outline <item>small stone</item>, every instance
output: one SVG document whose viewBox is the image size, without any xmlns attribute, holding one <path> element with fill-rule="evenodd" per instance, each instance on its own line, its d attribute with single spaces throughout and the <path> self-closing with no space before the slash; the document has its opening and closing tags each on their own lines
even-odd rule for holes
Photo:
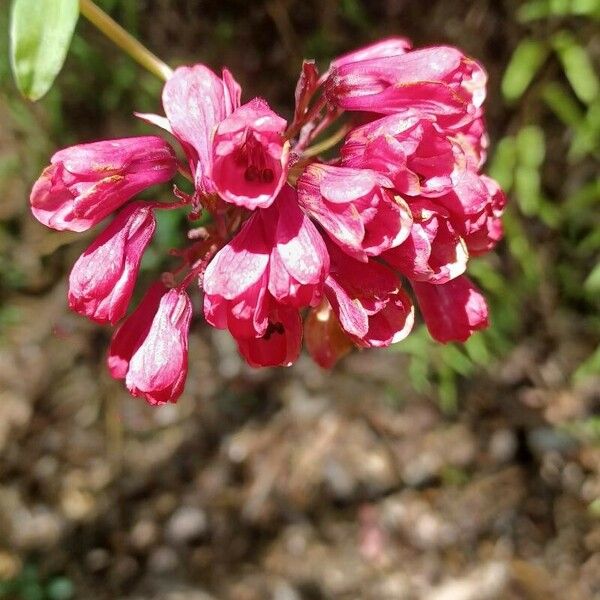
<svg viewBox="0 0 600 600">
<path fill-rule="evenodd" d="M 510 461 L 514 456 L 516 452 L 518 444 L 515 434 L 509 429 L 500 429 L 493 433 L 489 441 L 489 452 L 493 460 L 497 463 L 504 463 Z"/>
<path fill-rule="evenodd" d="M 205 514 L 201 509 L 194 507 L 188 507 L 184 506 L 175 511 L 166 524 L 166 534 L 167 538 L 171 543 L 178 544 L 184 544 L 189 542 L 205 533 L 207 528 L 207 519 Z"/>
<path fill-rule="evenodd" d="M 14 545 L 19 548 L 30 550 L 53 547 L 60 538 L 63 529 L 64 523 L 56 514 L 43 507 L 36 507 L 30 511 L 26 509 L 21 509 L 14 516 L 12 537 Z"/>
<path fill-rule="evenodd" d="M 147 520 L 141 520 L 136 523 L 132 529 L 130 535 L 130 540 L 133 547 L 137 550 L 146 550 L 156 543 L 158 535 L 158 528 L 154 522 Z"/>
<path fill-rule="evenodd" d="M 61 505 L 64 513 L 67 518 L 76 521 L 84 521 L 89 519 L 94 515 L 96 504 L 93 495 L 89 492 L 85 490 L 73 489 L 68 489 L 63 494 L 61 501 Z"/>
</svg>

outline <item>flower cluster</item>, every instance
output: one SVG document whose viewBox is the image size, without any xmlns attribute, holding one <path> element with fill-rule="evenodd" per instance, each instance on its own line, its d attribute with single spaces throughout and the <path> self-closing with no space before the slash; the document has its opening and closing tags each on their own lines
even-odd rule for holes
<svg viewBox="0 0 600 600">
<path fill-rule="evenodd" d="M 73 266 L 69 282 L 69 305 L 73 310 L 99 323 L 120 323 L 110 345 L 107 364 L 114 378 L 123 379 L 129 391 L 153 404 L 175 401 L 183 390 L 188 366 L 188 333 L 193 310 L 187 288 L 198 285 L 203 297 L 204 319 L 214 327 L 229 330 L 245 360 L 252 366 L 290 365 L 298 357 L 304 336 L 309 353 L 318 364 L 328 368 L 353 347 L 384 347 L 406 338 L 414 323 L 413 297 L 432 337 L 441 342 L 462 341 L 489 323 L 485 298 L 464 274 L 469 257 L 490 251 L 502 236 L 500 217 L 506 200 L 495 181 L 480 173 L 486 155 L 487 141 L 482 111 L 486 81 L 484 69 L 457 49 L 443 46 L 414 50 L 406 39 L 391 38 L 335 59 L 322 75 L 312 61 L 304 61 L 295 94 L 295 110 L 290 124 L 259 97 L 241 105 L 241 88 L 226 68 L 220 77 L 204 65 L 178 68 L 165 84 L 162 97 L 165 115 L 137 115 L 171 134 L 181 147 L 181 158 L 162 137 L 151 136 L 96 142 L 58 151 L 31 190 L 31 208 L 37 220 L 57 230 L 86 231 L 114 212 L 115 216 Z M 182 262 L 151 286 L 134 311 L 126 318 L 142 257 L 155 231 L 155 211 L 188 207 L 190 222 L 203 216 L 206 225 L 189 229 L 187 246 L 173 251 Z M 178 172 L 189 180 L 189 191 L 175 187 L 173 201 L 129 201 L 145 188 L 174 179 Z"/>
</svg>

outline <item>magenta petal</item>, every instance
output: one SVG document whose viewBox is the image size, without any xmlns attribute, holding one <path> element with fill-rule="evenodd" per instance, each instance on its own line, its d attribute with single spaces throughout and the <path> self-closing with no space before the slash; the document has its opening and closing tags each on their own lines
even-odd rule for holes
<svg viewBox="0 0 600 600">
<path fill-rule="evenodd" d="M 271 295 L 280 303 L 298 308 L 315 304 L 321 299 L 323 283 L 329 268 L 328 254 L 321 237 L 313 225 L 297 206 L 294 189 L 287 185 L 270 208 L 255 211 L 237 236 L 216 255 L 209 265 L 204 275 L 203 284 L 205 293 L 204 308 L 207 321 L 217 327 L 227 327 L 236 338 L 251 338 L 263 336 L 268 325 L 268 311 L 271 304 Z"/>
<path fill-rule="evenodd" d="M 251 209 L 269 207 L 286 181 L 289 150 L 289 143 L 284 140 L 283 135 L 286 128 L 286 121 L 273 112 L 263 100 L 255 99 L 236 110 L 217 125 L 213 140 L 212 179 L 216 190 L 224 201 Z"/>
<path fill-rule="evenodd" d="M 214 129 L 235 107 L 236 102 L 239 101 L 239 87 L 229 72 L 225 73 L 226 83 L 206 66 L 199 64 L 192 67 L 178 67 L 165 85 L 162 96 L 163 106 L 173 132 L 183 146 L 195 174 L 196 184 L 202 193 L 211 191 L 210 177 L 212 164 L 212 142 Z"/>
<path fill-rule="evenodd" d="M 412 282 L 412 285 L 416 295 L 420 309 L 430 334 L 436 340 L 443 343 L 455 341 L 464 342 L 476 331 L 485 328 L 489 325 L 487 304 L 482 294 L 467 277 L 461 276 L 443 285 L 433 285 L 425 283 Z"/>
<path fill-rule="evenodd" d="M 282 303 L 290 303 L 295 306 L 314 306 L 321 300 L 321 288 L 329 270 L 329 256 L 321 235 L 312 223 L 299 208 L 292 188 L 287 187 L 278 199 L 278 217 L 275 235 L 276 244 L 271 255 L 269 288 L 273 296 Z"/>
<path fill-rule="evenodd" d="M 463 171 L 466 160 L 460 146 L 450 138 L 447 132 L 434 123 L 431 116 L 413 114 L 409 112 L 392 115 L 375 120 L 351 131 L 347 137 L 341 149 L 342 165 L 358 168 L 367 168 L 376 170 L 393 180 L 396 188 L 399 192 L 411 195 L 439 196 L 451 189 L 458 172 Z"/>
<path fill-rule="evenodd" d="M 437 206 L 429 200 L 418 200 L 411 204 L 414 221 L 409 237 L 403 244 L 384 253 L 382 257 L 389 265 L 397 269 L 409 279 L 417 281 L 424 281 L 435 284 L 442 284 L 461 275 L 466 269 L 468 254 L 465 242 L 455 230 L 450 219 L 450 215 L 442 208 Z"/>
<path fill-rule="evenodd" d="M 204 292 L 210 295 L 219 295 L 228 300 L 235 298 L 247 290 L 253 285 L 260 280 L 268 265 L 270 251 L 269 240 L 265 239 L 262 224 L 257 213 L 246 222 L 239 233 L 226 245 L 219 251 L 209 264 L 205 272 L 203 283 Z"/>
<path fill-rule="evenodd" d="M 124 208 L 80 257 L 75 264 L 70 274 L 68 298 L 70 308 L 99 323 L 114 323 L 124 316 L 131 298 L 143 254 L 152 237 L 156 223 L 151 207 L 139 201 Z"/>
<path fill-rule="evenodd" d="M 365 347 L 383 347 L 401 340 L 410 332 L 414 320 L 413 309 L 409 298 L 400 288 L 400 281 L 390 269 L 376 262 L 361 263 L 354 260 L 330 245 L 331 263 L 331 272 L 325 284 L 326 295 L 339 321 L 341 327 L 357 345 Z"/>
<path fill-rule="evenodd" d="M 475 113 L 485 97 L 486 75 L 482 68 L 474 61 L 466 57 L 457 49 L 444 46 L 437 46 L 390 56 L 381 56 L 357 62 L 346 63 L 332 69 L 326 85 L 327 97 L 332 104 L 348 110 L 360 110 L 385 114 L 390 114 L 403 110 L 414 110 L 432 113 L 442 117 L 451 117 L 456 125 L 467 115 Z"/>
<path fill-rule="evenodd" d="M 161 299 L 167 290 L 162 283 L 155 283 L 148 290 L 135 310 L 114 333 L 109 349 L 107 360 L 108 367 L 112 377 L 116 379 L 123 379 L 126 375 L 131 357 L 146 337 Z"/>
<path fill-rule="evenodd" d="M 390 56 L 396 56 L 404 54 L 412 48 L 412 44 L 409 39 L 400 37 L 391 37 L 342 55 L 331 62 L 331 67 L 338 68 L 347 64 L 359 62 L 365 60 L 377 58 L 382 58 Z"/>
<path fill-rule="evenodd" d="M 407 294 L 400 289 L 390 297 L 389 301 L 382 310 L 371 316 L 369 320 L 369 329 L 364 341 L 369 347 L 386 347 L 390 345 L 401 341 L 406 338 L 411 331 L 414 324 L 414 308 Z"/>
<path fill-rule="evenodd" d="M 386 187 L 392 185 L 389 179 L 367 169 L 355 169 L 317 164 L 311 164 L 304 172 L 298 181 L 298 196 L 300 204 L 311 216 L 317 220 L 330 236 L 345 252 L 359 260 L 366 261 L 368 256 L 375 256 L 402 243 L 409 234 L 412 218 L 408 207 L 400 197 L 396 196 Z"/>
<path fill-rule="evenodd" d="M 154 318 L 146 336 L 131 358 L 125 380 L 127 387 L 134 396 L 143 396 L 150 404 L 159 404 L 167 402 L 175 402 L 182 392 L 187 374 L 188 362 L 188 334 L 192 311 L 191 301 L 184 291 L 173 289 L 162 296 Z"/>
<path fill-rule="evenodd" d="M 43 224 L 56 230 L 84 231 L 97 224 L 139 192 L 153 185 L 167 181 L 173 177 L 178 167 L 173 149 L 162 139 L 154 136 L 134 137 L 83 144 L 61 150 L 52 157 L 50 166 L 45 169 L 33 187 L 30 198 L 32 214 Z"/>
<path fill-rule="evenodd" d="M 356 302 L 338 281 L 334 276 L 329 276 L 325 283 L 325 288 L 327 297 L 344 331 L 357 338 L 363 338 L 368 333 L 369 325 L 368 314 L 360 302 Z"/>
<path fill-rule="evenodd" d="M 237 339 L 239 351 L 251 367 L 289 366 L 298 358 L 302 343 L 302 323 L 300 315 L 296 309 L 274 304 L 269 313 L 269 324 L 265 333 L 262 337 Z"/>
<path fill-rule="evenodd" d="M 232 74 L 227 68 L 223 68 L 222 73 L 222 77 L 224 89 L 224 102 L 226 115 L 230 114 L 240 106 L 241 102 L 241 86 L 235 79 Z"/>
<path fill-rule="evenodd" d="M 452 192 L 435 200 L 447 209 L 455 227 L 463 236 L 470 254 L 474 256 L 490 251 L 502 237 L 503 233 L 501 218 L 506 202 L 506 198 L 496 181 L 486 176 L 477 174 L 468 168 L 464 175 L 459 181 Z"/>
</svg>

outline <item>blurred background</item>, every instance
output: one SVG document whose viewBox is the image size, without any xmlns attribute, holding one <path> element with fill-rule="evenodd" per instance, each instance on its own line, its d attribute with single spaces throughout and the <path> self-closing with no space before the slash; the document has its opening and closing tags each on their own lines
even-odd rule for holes
<svg viewBox="0 0 600 600">
<path fill-rule="evenodd" d="M 331 56 L 384 36 L 405 35 L 418 46 L 449 42 L 481 61 L 490 73 L 487 113 L 492 143 L 488 170 L 510 194 L 505 240 L 494 254 L 470 262 L 470 273 L 487 293 L 492 309 L 492 328 L 461 345 L 433 345 L 422 326 L 393 350 L 355 352 L 330 372 L 321 371 L 305 356 L 291 369 L 252 371 L 242 364 L 229 337 L 194 322 L 188 385 L 179 404 L 155 409 L 129 397 L 104 371 L 104 355 L 110 332 L 70 313 L 66 307 L 66 280 L 71 265 L 93 236 L 52 233 L 33 220 L 26 207 L 30 186 L 56 149 L 79 142 L 151 132 L 131 114 L 159 110 L 160 82 L 121 54 L 82 18 L 65 67 L 52 91 L 37 105 L 21 100 L 11 79 L 5 50 L 0 57 L 0 598 L 24 600 L 116 599 L 153 600 L 434 600 L 537 599 L 583 600 L 600 597 L 600 415 L 600 3 L 596 0 L 340 0 L 234 0 L 104 0 L 97 3 L 171 65 L 201 61 L 217 69 L 227 64 L 242 84 L 244 101 L 261 94 L 280 112 L 289 116 L 301 58 L 314 57 L 324 66 Z M 153 247 L 144 263 L 142 279 L 149 281 L 160 269 L 165 249 L 182 244 L 182 215 L 164 211 Z M 7 50 L 8 2 L 0 10 L 0 43 Z"/>
</svg>

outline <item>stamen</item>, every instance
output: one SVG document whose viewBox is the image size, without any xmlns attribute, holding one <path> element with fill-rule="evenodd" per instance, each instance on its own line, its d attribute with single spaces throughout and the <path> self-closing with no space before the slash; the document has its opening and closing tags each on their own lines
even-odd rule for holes
<svg viewBox="0 0 600 600">
<path fill-rule="evenodd" d="M 246 169 L 244 175 L 245 179 L 250 182 L 255 182 L 260 180 L 261 176 L 259 169 L 255 166 L 251 164 Z"/>
<path fill-rule="evenodd" d="M 261 171 L 260 177 L 260 181 L 263 183 L 271 183 L 274 179 L 274 174 L 272 170 L 273 169 L 267 168 Z"/>
</svg>

